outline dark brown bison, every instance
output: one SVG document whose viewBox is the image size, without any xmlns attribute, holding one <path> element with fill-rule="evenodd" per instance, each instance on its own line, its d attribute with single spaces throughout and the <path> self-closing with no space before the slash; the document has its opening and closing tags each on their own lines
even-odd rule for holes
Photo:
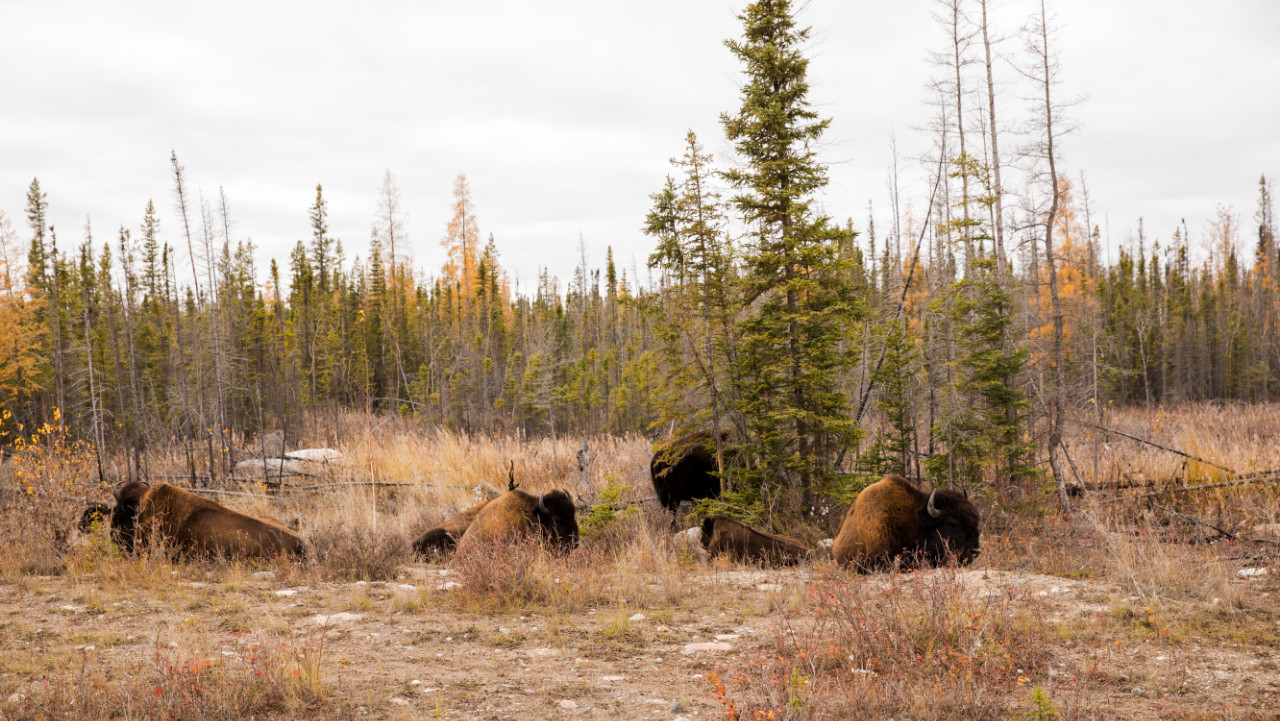
<svg viewBox="0 0 1280 721">
<path fill-rule="evenodd" d="M 673 513 L 677 511 L 680 503 L 697 499 L 718 497 L 721 490 L 720 480 L 715 474 L 720 470 L 717 463 L 712 436 L 709 432 L 697 432 L 657 445 L 651 463 L 651 477 L 657 498 L 662 506 Z"/>
<path fill-rule="evenodd" d="M 578 530 L 575 505 L 570 495 L 565 490 L 554 490 L 540 496 L 535 496 L 520 490 L 512 490 L 494 499 L 481 507 L 457 544 L 460 549 L 471 544 L 537 533 L 545 540 L 568 550 L 577 546 Z"/>
<path fill-rule="evenodd" d="M 414 541 L 412 545 L 415 554 L 422 556 L 429 556 L 443 553 L 453 550 L 456 546 L 458 541 L 465 533 L 481 510 L 495 499 L 490 499 L 473 506 L 446 520 L 439 525 L 425 532 Z"/>
<path fill-rule="evenodd" d="M 237 556 L 267 556 L 286 553 L 304 556 L 304 546 L 301 539 L 277 520 L 263 520 L 225 507 L 211 500 L 164 483 L 153 486 L 144 481 L 130 481 L 117 486 L 114 492 L 116 503 L 111 519 L 112 537 L 125 552 L 132 553 L 137 548 L 151 546 L 157 534 L 166 540 L 170 547 L 183 553 Z"/>
<path fill-rule="evenodd" d="M 761 563 L 767 565 L 793 565 L 810 556 L 809 550 L 798 541 L 786 536 L 761 531 L 725 516 L 708 517 L 703 523 L 701 538 L 703 546 L 713 555 L 724 555 L 738 562 Z"/>
<path fill-rule="evenodd" d="M 899 475 L 889 475 L 861 491 L 845 517 L 840 532 L 833 545 L 833 557 L 837 562 L 863 570 L 889 569 L 899 562 L 903 567 L 939 564 L 954 556 L 961 564 L 969 564 L 979 553 L 979 513 L 965 495 L 956 491 L 935 489 L 927 495 Z"/>
<path fill-rule="evenodd" d="M 78 523 L 78 528 L 81 533 L 88 533 L 93 529 L 95 524 L 106 527 L 113 512 L 110 505 L 104 503 L 96 502 L 88 505 L 83 512 Z"/>
</svg>

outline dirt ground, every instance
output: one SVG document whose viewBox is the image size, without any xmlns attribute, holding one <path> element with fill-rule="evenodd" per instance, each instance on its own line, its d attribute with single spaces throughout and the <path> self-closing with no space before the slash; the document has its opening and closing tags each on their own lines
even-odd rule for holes
<svg viewBox="0 0 1280 721">
<path fill-rule="evenodd" d="M 724 718 L 708 677 L 743 655 L 769 648 L 779 618 L 805 614 L 807 589 L 820 569 L 763 570 L 714 564 L 697 566 L 683 580 L 697 589 L 682 602 L 646 607 L 623 598 L 612 608 L 587 608 L 571 613 L 530 611 L 491 613 L 466 609 L 450 600 L 458 591 L 455 573 L 442 564 L 406 565 L 396 582 L 298 583 L 287 568 L 228 577 L 197 566 L 177 566 L 168 585 L 111 591 L 74 577 L 29 577 L 0 587 L 0 708 L 48 671 L 82 656 L 116 669 L 154 657 L 158 649 L 215 656 L 238 653 L 228 640 L 250 638 L 265 643 L 322 644 L 324 676 L 334 702 L 320 717 L 499 719 L 524 718 L 645 719 Z M 1225 708 L 1259 718 L 1280 717 L 1280 649 L 1237 641 L 1130 639 L 1104 645 L 1066 638 L 1049 666 L 1048 683 L 1065 689 L 1088 676 L 1091 698 L 1083 718 L 1213 718 Z M 901 593 L 928 582 L 933 574 L 952 574 L 973 596 L 1021 594 L 1042 601 L 1046 623 L 1084 631 L 1114 618 L 1118 589 L 1103 582 L 977 568 L 963 571 L 938 570 L 895 579 Z M 1268 595 L 1276 593 L 1275 569 L 1241 581 Z M 859 578 L 870 590 L 891 581 L 884 575 Z"/>
</svg>

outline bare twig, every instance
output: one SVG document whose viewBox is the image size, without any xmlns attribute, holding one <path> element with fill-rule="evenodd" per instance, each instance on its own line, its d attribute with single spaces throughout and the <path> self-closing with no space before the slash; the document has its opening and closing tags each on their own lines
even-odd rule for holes
<svg viewBox="0 0 1280 721">
<path fill-rule="evenodd" d="M 1239 475 L 1234 470 L 1180 450 L 1163 445 L 1150 440 L 1077 418 L 1070 418 L 1072 422 L 1092 428 L 1121 436 L 1182 456 L 1227 472 L 1233 475 Z"/>
</svg>

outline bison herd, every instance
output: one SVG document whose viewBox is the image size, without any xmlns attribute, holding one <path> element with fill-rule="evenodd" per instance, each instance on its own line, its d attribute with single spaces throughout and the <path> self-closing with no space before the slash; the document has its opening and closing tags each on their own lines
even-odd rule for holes
<svg viewBox="0 0 1280 721">
<path fill-rule="evenodd" d="M 965 493 L 937 488 L 926 494 L 901 476 L 890 475 L 864 489 L 854 500 L 830 549 L 836 563 L 862 572 L 938 564 L 953 560 L 968 565 L 979 553 L 979 513 Z M 250 516 L 168 483 L 123 482 L 114 489 L 114 507 L 95 503 L 85 510 L 80 523 L 82 530 L 109 516 L 112 540 L 127 554 L 162 544 L 182 554 L 251 557 L 286 555 L 305 556 L 305 545 L 299 535 L 275 518 Z M 430 557 L 484 542 L 498 542 L 518 536 L 539 538 L 552 548 L 568 552 L 577 546 L 579 533 L 574 500 L 566 490 L 553 490 L 538 496 L 518 489 L 512 477 L 507 493 L 468 508 L 419 536 L 411 544 L 416 555 Z M 677 439 L 658 448 L 651 462 L 651 476 L 659 504 L 674 513 L 684 501 L 717 497 L 720 491 L 717 457 L 708 446 L 712 436 L 704 433 Z M 706 517 L 701 528 L 701 545 L 709 554 L 747 563 L 790 566 L 813 556 L 810 548 L 796 539 L 757 529 L 725 516 Z"/>
</svg>

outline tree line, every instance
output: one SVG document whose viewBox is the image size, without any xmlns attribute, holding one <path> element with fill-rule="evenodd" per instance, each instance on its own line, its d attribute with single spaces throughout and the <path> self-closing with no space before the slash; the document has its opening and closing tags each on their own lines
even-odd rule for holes
<svg viewBox="0 0 1280 721">
<path fill-rule="evenodd" d="M 1073 417 L 1099 414 L 1111 402 L 1156 405 L 1211 399 L 1271 400 L 1278 394 L 1277 265 L 1270 182 L 1260 179 L 1257 211 L 1247 228 L 1226 208 L 1196 242 L 1184 224 L 1164 240 L 1149 239 L 1142 225 L 1113 252 L 1091 214 L 1087 185 L 1063 172 L 1057 144 L 1065 130 L 1051 23 L 1043 1 L 1023 32 L 1021 71 L 1034 99 L 1013 122 L 1002 113 L 986 0 L 940 0 L 937 17 L 949 40 L 937 54 L 932 153 L 922 161 L 934 188 L 919 210 L 905 210 L 892 175 L 889 227 L 877 227 L 874 212 L 837 222 L 816 200 L 828 177 L 817 152 L 828 124 L 809 103 L 807 39 L 790 0 L 757 0 L 742 13 L 743 36 L 725 43 L 744 68 L 739 107 L 719 119 L 736 157 L 720 168 L 691 131 L 641 226 L 654 242 L 647 281 L 619 270 L 609 249 L 602 269 L 581 261 L 565 284 L 543 269 L 534 288 L 517 288 L 501 262 L 497 238 L 484 235 L 465 175 L 454 181 L 452 218 L 444 231 L 445 265 L 431 273 L 412 266 L 399 190 L 387 172 L 371 236 L 355 257 L 330 232 L 323 186 L 308 209 L 309 240 L 299 240 L 283 266 L 272 258 L 264 269 L 251 242 L 235 238 L 228 195 L 193 200 L 184 167 L 171 155 L 173 206 L 164 215 L 148 200 L 137 225 L 100 238 L 88 222 L 68 244 L 48 222 L 50 201 L 35 178 L 28 189 L 23 231 L 0 212 L 0 407 L 8 411 L 0 429 L 11 437 L 61 417 L 76 433 L 135 461 L 156 445 L 183 443 L 193 467 L 227 470 L 231 447 L 262 432 L 348 411 L 406 415 L 470 431 L 540 434 L 706 431 L 733 478 L 730 502 L 746 516 L 850 494 L 854 480 L 893 471 L 962 486 L 1065 478 L 1064 425 Z"/>
</svg>

